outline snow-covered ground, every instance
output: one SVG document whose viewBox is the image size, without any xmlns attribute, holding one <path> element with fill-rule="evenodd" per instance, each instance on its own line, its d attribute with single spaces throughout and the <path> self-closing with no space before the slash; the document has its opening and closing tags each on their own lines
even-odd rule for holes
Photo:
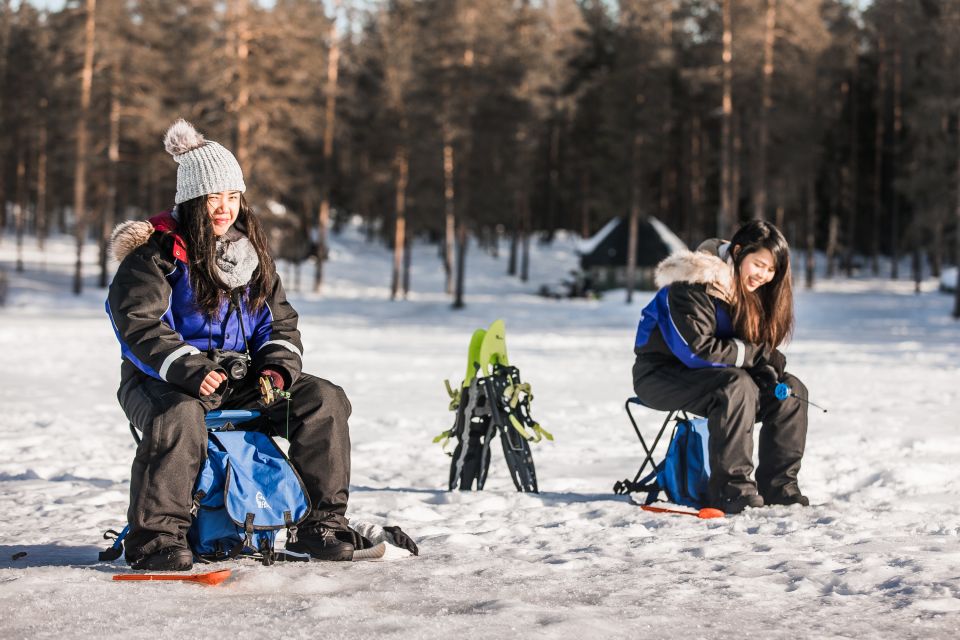
<svg viewBox="0 0 960 640">
<path fill-rule="evenodd" d="M 116 583 L 109 579 L 125 565 L 96 562 L 103 530 L 123 525 L 134 446 L 115 396 L 120 354 L 94 283 L 93 249 L 87 255 L 88 284 L 82 297 L 69 294 L 72 249 L 68 239 L 54 239 L 44 257 L 29 247 L 26 274 L 13 273 L 13 238 L 0 243 L 0 263 L 9 277 L 8 305 L 0 310 L 0 627 L 1 638 L 186 638 L 190 637 L 389 638 L 960 638 L 960 324 L 948 317 L 952 301 L 932 280 L 915 296 L 912 283 L 869 280 L 820 282 L 814 292 L 797 291 L 797 338 L 786 350 L 790 366 L 829 414 L 813 412 L 801 482 L 813 506 L 765 508 L 718 520 L 649 514 L 610 492 L 614 481 L 634 474 L 642 453 L 621 406 L 631 391 L 632 340 L 645 293 L 630 307 L 619 291 L 599 301 L 552 301 L 530 295 L 540 283 L 557 280 L 576 262 L 570 241 L 534 248 L 531 284 L 505 277 L 506 256 L 495 259 L 474 248 L 468 256 L 467 309 L 450 311 L 434 246 L 416 246 L 410 300 L 387 301 L 390 255 L 350 233 L 336 240 L 324 294 L 292 293 L 306 345 L 305 369 L 343 385 L 352 400 L 353 475 L 349 515 L 356 520 L 401 526 L 418 540 L 422 555 L 388 562 L 326 563 L 269 567 L 237 562 L 232 579 L 217 588 L 175 583 Z M 430 439 L 453 422 L 442 380 L 460 381 L 471 331 L 505 318 L 511 359 L 534 386 L 534 415 L 557 439 L 534 447 L 542 494 L 517 494 L 496 453 L 485 492 L 445 492 L 449 460 Z M 640 420 L 650 430 L 662 415 L 647 411 Z"/>
</svg>

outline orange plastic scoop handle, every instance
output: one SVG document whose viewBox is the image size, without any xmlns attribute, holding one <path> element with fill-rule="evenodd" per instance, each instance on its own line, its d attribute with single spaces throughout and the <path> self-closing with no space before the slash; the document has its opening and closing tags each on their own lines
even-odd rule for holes
<svg viewBox="0 0 960 640">
<path fill-rule="evenodd" d="M 713 518 L 724 517 L 724 514 L 721 510 L 713 508 L 704 508 L 697 511 L 688 511 L 657 507 L 650 505 L 641 505 L 642 510 L 659 513 L 666 513 L 682 515 L 687 515 L 697 517 L 701 519 L 709 519 Z"/>
<path fill-rule="evenodd" d="M 216 585 L 221 583 L 231 576 L 231 569 L 225 569 L 216 571 L 198 574 L 117 574 L 111 578 L 116 581 L 176 581 L 191 582 L 208 585 Z"/>
</svg>

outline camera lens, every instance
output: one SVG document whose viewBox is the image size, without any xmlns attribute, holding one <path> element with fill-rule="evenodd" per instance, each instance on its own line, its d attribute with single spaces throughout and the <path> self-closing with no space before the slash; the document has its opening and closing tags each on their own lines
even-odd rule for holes
<svg viewBox="0 0 960 640">
<path fill-rule="evenodd" d="M 231 379 L 236 380 L 241 380 L 247 375 L 247 365 L 242 359 L 235 359 L 229 363 L 229 367 L 228 372 Z"/>
</svg>

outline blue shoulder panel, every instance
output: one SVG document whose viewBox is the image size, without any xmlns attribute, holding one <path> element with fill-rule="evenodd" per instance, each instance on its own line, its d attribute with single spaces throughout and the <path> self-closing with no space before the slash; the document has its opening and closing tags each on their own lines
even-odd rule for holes
<svg viewBox="0 0 960 640">
<path fill-rule="evenodd" d="M 638 328 L 635 347 L 641 347 L 647 343 L 654 329 L 658 329 L 671 352 L 685 365 L 690 368 L 726 367 L 730 365 L 708 361 L 696 356 L 674 323 L 669 306 L 669 286 L 660 289 L 650 303 L 644 308 Z M 722 325 L 718 316 L 718 328 Z M 729 326 L 729 316 L 726 322 Z"/>
<path fill-rule="evenodd" d="M 109 300 L 105 300 L 105 308 L 106 312 L 111 321 L 111 325 L 121 347 L 121 355 L 130 361 L 142 371 L 153 378 L 161 379 L 157 372 L 134 356 L 122 338 L 116 324 L 113 319 L 113 315 L 110 307 Z"/>
</svg>

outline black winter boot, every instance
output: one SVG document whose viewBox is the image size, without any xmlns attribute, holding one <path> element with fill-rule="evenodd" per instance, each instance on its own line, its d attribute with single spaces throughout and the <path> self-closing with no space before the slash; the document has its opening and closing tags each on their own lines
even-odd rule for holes
<svg viewBox="0 0 960 640">
<path fill-rule="evenodd" d="M 156 571 L 187 571 L 193 568 L 193 555 L 190 549 L 182 547 L 169 547 L 142 557 L 130 563 L 130 567 L 135 570 Z"/>
<path fill-rule="evenodd" d="M 728 515 L 739 514 L 747 508 L 756 508 L 764 506 L 764 500 L 761 496 L 754 494 L 741 495 L 723 498 L 717 508 L 718 508 Z"/>
<path fill-rule="evenodd" d="M 322 524 L 316 524 L 301 528 L 295 542 L 286 542 L 286 549 L 295 553 L 308 554 L 314 559 L 330 561 L 352 561 L 354 552 L 354 545 L 338 538 L 334 530 Z"/>
<path fill-rule="evenodd" d="M 799 488 L 795 487 L 791 487 L 773 493 L 769 493 L 764 496 L 764 502 L 768 505 L 782 505 L 786 506 L 798 504 L 806 508 L 810 504 L 809 499 L 800 492 Z"/>
</svg>

